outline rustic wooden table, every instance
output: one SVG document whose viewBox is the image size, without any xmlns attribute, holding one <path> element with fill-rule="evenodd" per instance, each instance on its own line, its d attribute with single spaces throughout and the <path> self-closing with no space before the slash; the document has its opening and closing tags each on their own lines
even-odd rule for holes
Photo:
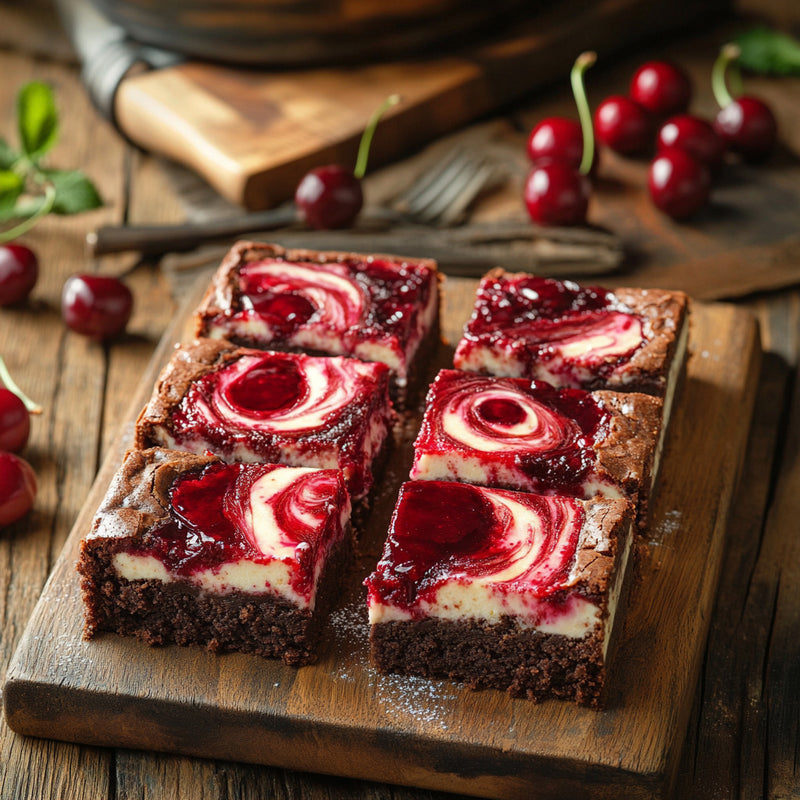
<svg viewBox="0 0 800 800">
<path fill-rule="evenodd" d="M 129 147 L 89 106 L 74 64 L 9 49 L 0 52 L 0 135 L 14 136 L 14 94 L 21 83 L 34 77 L 53 82 L 62 114 L 62 137 L 52 160 L 60 166 L 81 166 L 96 181 L 107 205 L 80 217 L 46 220 L 24 238 L 41 256 L 41 278 L 28 305 L 0 311 L 0 351 L 24 390 L 45 406 L 44 414 L 33 421 L 31 440 L 24 454 L 38 474 L 39 493 L 31 516 L 0 532 L 0 669 L 5 670 L 53 564 L 89 491 L 104 455 L 116 440 L 130 398 L 180 302 L 174 281 L 157 263 L 141 262 L 128 255 L 88 261 L 84 247 L 85 232 L 105 222 L 175 222 L 186 215 L 179 192 L 161 164 Z M 704 242 L 703 220 L 693 226 L 674 226 L 643 210 L 639 171 L 631 170 L 634 190 L 606 185 L 592 213 L 609 227 L 641 244 L 649 226 L 653 246 L 625 276 L 609 276 L 609 283 L 659 283 L 710 299 L 732 299 L 753 311 L 760 323 L 764 353 L 753 423 L 702 670 L 674 795 L 681 798 L 800 797 L 800 648 L 800 541 L 796 535 L 800 509 L 800 388 L 797 381 L 800 344 L 800 261 L 763 264 L 755 279 L 748 272 L 748 260 L 733 252 L 720 259 Z M 0 797 L 5 798 L 295 798 L 433 798 L 435 793 L 249 765 L 22 738 L 0 721 Z M 59 318 L 60 291 L 66 276 L 83 270 L 125 275 L 137 301 L 127 336 L 102 347 L 66 331 Z M 785 148 L 780 164 L 793 165 L 800 156 L 800 80 L 754 81 L 778 110 Z M 520 148 L 529 124 L 550 111 L 568 108 L 568 97 L 559 93 L 535 97 L 489 125 L 508 144 Z M 507 189 L 485 199 L 476 210 L 477 217 L 519 216 L 518 178 L 512 178 Z M 709 66 L 708 39 L 663 43 L 658 50 L 685 60 L 699 71 Z M 599 73 L 597 94 L 623 86 L 637 58 Z M 770 231 L 769 216 L 779 211 L 756 201 L 740 225 Z M 682 269 L 681 261 L 696 255 L 709 256 L 708 273 Z M 7 34 L 31 35 L 12 13 Z M 391 169 L 373 177 L 375 186 L 392 178 Z M 638 227 L 627 222 L 626 208 L 636 208 Z M 800 222 L 796 193 L 788 210 Z M 685 241 L 692 242 L 691 253 L 680 250 Z"/>
</svg>

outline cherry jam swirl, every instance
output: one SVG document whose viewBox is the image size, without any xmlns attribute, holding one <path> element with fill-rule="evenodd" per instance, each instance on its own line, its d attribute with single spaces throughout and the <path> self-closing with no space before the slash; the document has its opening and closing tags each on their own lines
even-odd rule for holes
<svg viewBox="0 0 800 800">
<path fill-rule="evenodd" d="M 434 603 L 439 589 L 449 581 L 489 583 L 498 594 L 523 590 L 534 597 L 546 598 L 563 589 L 575 558 L 584 512 L 575 500 L 488 489 L 453 482 L 411 481 L 402 486 L 381 560 L 366 582 L 372 601 L 378 600 L 416 614 L 424 613 L 424 605 Z"/>
<path fill-rule="evenodd" d="M 415 447 L 417 453 L 446 454 L 454 450 L 467 456 L 475 456 L 488 462 L 510 462 L 530 479 L 531 485 L 526 488 L 539 492 L 583 496 L 586 477 L 594 467 L 596 460 L 594 445 L 607 434 L 611 415 L 592 394 L 578 389 L 556 389 L 545 382 L 520 379 L 496 379 L 454 370 L 441 370 L 433 384 L 423 425 Z"/>
<path fill-rule="evenodd" d="M 598 286 L 581 286 L 569 281 L 560 281 L 518 274 L 485 277 L 478 289 L 475 307 L 456 355 L 457 363 L 467 358 L 472 341 L 492 342 L 515 349 L 517 357 L 524 346 L 526 356 L 530 361 L 555 362 L 555 369 L 569 370 L 568 364 L 577 364 L 603 375 L 612 371 L 616 365 L 629 360 L 644 342 L 642 318 L 620 303 L 614 294 Z"/>
<path fill-rule="evenodd" d="M 351 259 L 320 264 L 295 263 L 274 258 L 242 265 L 240 272 L 240 300 L 243 317 L 255 316 L 263 320 L 270 329 L 275 341 L 289 341 L 302 327 L 313 326 L 348 337 L 355 342 L 391 336 L 405 344 L 417 327 L 419 312 L 428 304 L 433 280 L 430 270 L 414 263 L 398 263 L 377 259 Z"/>
<path fill-rule="evenodd" d="M 266 564 L 276 556 L 264 549 L 264 542 L 253 528 L 253 519 L 258 512 L 257 503 L 271 508 L 281 553 L 290 552 L 300 568 L 293 572 L 292 585 L 297 593 L 306 594 L 313 588 L 314 568 L 320 548 L 339 522 L 332 510 L 343 507 L 348 501 L 340 473 L 335 470 L 306 470 L 262 464 L 228 464 L 214 463 L 199 471 L 179 477 L 171 487 L 169 515 L 165 522 L 145 535 L 141 555 L 152 555 L 159 559 L 171 573 L 189 578 L 195 573 L 213 569 L 223 564 L 245 559 Z M 260 481 L 280 469 L 282 478 L 276 491 L 260 490 Z"/>
<path fill-rule="evenodd" d="M 306 435 L 329 428 L 333 420 L 346 413 L 349 405 L 370 388 L 370 380 L 365 367 L 355 360 L 343 358 L 318 358 L 294 354 L 251 351 L 222 368 L 205 374 L 190 386 L 172 420 L 173 434 L 177 441 L 199 435 L 226 452 L 242 437 L 257 437 L 259 433 L 292 436 Z"/>
</svg>

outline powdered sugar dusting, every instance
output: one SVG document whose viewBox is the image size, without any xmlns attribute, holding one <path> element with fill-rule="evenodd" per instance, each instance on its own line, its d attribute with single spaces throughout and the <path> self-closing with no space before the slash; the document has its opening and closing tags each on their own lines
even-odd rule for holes
<svg viewBox="0 0 800 800">
<path fill-rule="evenodd" d="M 335 670 L 335 677 L 337 681 L 353 682 L 357 679 L 352 666 L 368 663 L 368 651 L 369 627 L 365 602 L 361 600 L 352 602 L 333 611 L 330 617 L 330 622 L 333 632 L 337 654 Z"/>
<path fill-rule="evenodd" d="M 448 730 L 458 696 L 453 687 L 445 682 L 418 677 L 395 675 L 385 675 L 374 672 L 375 698 L 382 709 L 397 725 L 420 724 L 436 725 L 443 731 Z"/>
<path fill-rule="evenodd" d="M 651 536 L 650 540 L 650 544 L 659 545 L 665 544 L 665 541 L 676 534 L 682 528 L 682 510 L 674 509 L 667 511 L 657 525 L 651 527 L 650 532 Z"/>
</svg>

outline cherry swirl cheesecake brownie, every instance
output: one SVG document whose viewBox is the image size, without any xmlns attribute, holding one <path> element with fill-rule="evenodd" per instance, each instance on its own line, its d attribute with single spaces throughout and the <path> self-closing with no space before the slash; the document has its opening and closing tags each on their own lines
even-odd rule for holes
<svg viewBox="0 0 800 800">
<path fill-rule="evenodd" d="M 149 644 L 201 645 L 212 651 L 236 651 L 281 659 L 289 666 L 313 662 L 319 627 L 351 555 L 350 502 L 340 471 L 261 464 L 226 464 L 217 458 L 155 448 L 128 452 L 99 509 L 91 531 L 82 541 L 78 567 L 86 612 L 85 635 L 90 638 L 103 631 L 133 636 Z"/>
<path fill-rule="evenodd" d="M 392 397 L 400 408 L 415 391 L 417 383 L 424 380 L 425 363 L 439 342 L 439 274 L 434 260 L 410 260 L 391 256 L 284 249 L 274 245 L 242 242 L 236 244 L 223 260 L 195 316 L 197 336 L 228 339 L 243 345 L 274 350 L 292 350 L 319 354 L 344 355 L 387 364 L 391 371 Z"/>
<path fill-rule="evenodd" d="M 394 415 L 388 393 L 389 369 L 383 364 L 342 357 L 321 357 L 295 353 L 263 351 L 239 347 L 227 341 L 206 339 L 178 348 L 158 379 L 151 399 L 136 423 L 135 446 L 141 449 L 156 445 L 200 454 L 209 451 L 228 461 L 283 463 L 291 465 L 341 469 L 353 500 L 365 501 L 374 483 L 374 475 L 390 443 Z"/>
<path fill-rule="evenodd" d="M 414 459 L 410 475 L 413 480 L 450 480 L 551 495 L 562 495 L 586 499 L 597 496 L 628 499 L 638 507 L 640 523 L 644 523 L 650 490 L 657 474 L 660 451 L 662 401 L 646 394 L 603 391 L 589 392 L 578 389 L 558 389 L 543 381 L 513 378 L 495 378 L 457 370 L 442 370 L 431 385 L 422 424 L 414 446 Z"/>
<path fill-rule="evenodd" d="M 551 697 L 573 700 L 584 705 L 601 706 L 618 610 L 623 607 L 632 534 L 632 506 L 627 501 L 596 498 L 588 501 L 487 488 L 453 482 L 417 481 L 402 485 L 380 562 L 366 580 L 372 662 L 379 671 L 458 680 L 473 688 L 495 687 L 534 700 Z"/>
<path fill-rule="evenodd" d="M 688 338 L 688 297 L 682 292 L 651 289 L 606 289 L 496 269 L 487 274 L 479 283 L 474 308 L 454 355 L 455 368 L 493 375 L 543 380 L 560 387 L 640 392 L 664 398 L 664 421 L 669 419 L 673 396 L 685 363 Z"/>
</svg>

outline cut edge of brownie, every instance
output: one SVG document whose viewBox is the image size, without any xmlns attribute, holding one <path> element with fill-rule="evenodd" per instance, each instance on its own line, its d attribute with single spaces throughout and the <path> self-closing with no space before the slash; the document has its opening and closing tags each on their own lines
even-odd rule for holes
<svg viewBox="0 0 800 800">
<path fill-rule="evenodd" d="M 585 576 L 579 580 L 584 597 L 605 597 L 598 626 L 584 637 L 576 638 L 544 632 L 520 625 L 512 617 L 504 616 L 495 622 L 480 619 L 446 620 L 435 618 L 384 621 L 370 625 L 370 662 L 379 672 L 458 681 L 470 690 L 489 689 L 505 690 L 509 695 L 539 702 L 548 699 L 570 700 L 596 710 L 606 707 L 609 691 L 609 672 L 622 631 L 632 581 L 633 528 L 634 507 L 629 501 L 593 499 L 584 502 L 587 523 L 604 528 L 609 544 L 609 553 L 600 553 L 594 548 L 579 549 L 575 557 Z M 615 518 L 606 525 L 608 514 Z"/>
<path fill-rule="evenodd" d="M 420 364 L 431 351 L 435 353 L 441 340 L 441 331 L 442 275 L 434 258 L 411 258 L 382 253 L 366 254 L 357 252 L 284 248 L 280 245 L 243 240 L 235 243 L 222 260 L 194 314 L 194 337 L 207 338 L 209 321 L 235 307 L 238 295 L 237 271 L 241 265 L 270 258 L 299 263 L 320 264 L 358 259 L 377 259 L 395 263 L 411 263 L 422 266 L 431 271 L 436 295 L 436 308 L 431 327 L 420 340 L 408 361 L 409 372 L 403 385 L 391 371 L 390 389 L 391 399 L 401 411 L 425 392 L 428 367 Z M 307 348 L 288 346 L 277 342 L 268 344 L 270 349 L 287 352 L 301 352 L 311 355 L 331 356 L 331 353 Z M 264 349 L 264 344 L 253 338 L 229 336 L 228 340 L 240 346 Z"/>
<path fill-rule="evenodd" d="M 663 403 L 660 398 L 640 393 L 624 393 L 607 390 L 598 390 L 593 393 L 602 404 L 616 412 L 611 419 L 611 428 L 597 451 L 599 473 L 609 475 L 623 490 L 636 507 L 637 527 L 641 533 L 647 524 L 650 499 L 659 473 L 663 440 Z"/>
<path fill-rule="evenodd" d="M 174 581 L 169 583 L 153 580 L 129 580 L 116 574 L 112 564 L 114 552 L 107 542 L 96 539 L 82 541 L 79 568 L 85 609 L 84 638 L 91 639 L 104 632 L 133 637 L 151 646 L 177 645 L 202 647 L 211 652 L 238 652 L 282 660 L 288 666 L 301 666 L 317 661 L 320 632 L 341 586 L 341 576 L 347 573 L 353 548 L 351 531 L 347 530 L 344 537 L 330 553 L 317 585 L 317 602 L 313 610 L 299 608 L 285 600 L 268 594 L 254 594 L 238 591 L 218 595 L 206 592 L 187 582 Z"/>
<path fill-rule="evenodd" d="M 81 540 L 77 570 L 80 575 L 85 617 L 84 638 L 91 639 L 103 631 L 134 637 L 149 645 L 198 645 L 212 652 L 239 652 L 280 659 L 288 665 L 298 666 L 314 662 L 320 631 L 352 561 L 355 547 L 352 526 L 349 519 L 337 542 L 332 543 L 316 585 L 314 608 L 302 608 L 270 592 L 252 593 L 237 590 L 216 594 L 181 579 L 166 582 L 150 579 L 129 580 L 116 572 L 112 561 L 125 543 L 136 541 L 168 515 L 169 492 L 177 477 L 221 460 L 214 456 L 201 456 L 157 447 L 146 450 L 128 450 L 101 503 L 89 534 Z"/>
</svg>

